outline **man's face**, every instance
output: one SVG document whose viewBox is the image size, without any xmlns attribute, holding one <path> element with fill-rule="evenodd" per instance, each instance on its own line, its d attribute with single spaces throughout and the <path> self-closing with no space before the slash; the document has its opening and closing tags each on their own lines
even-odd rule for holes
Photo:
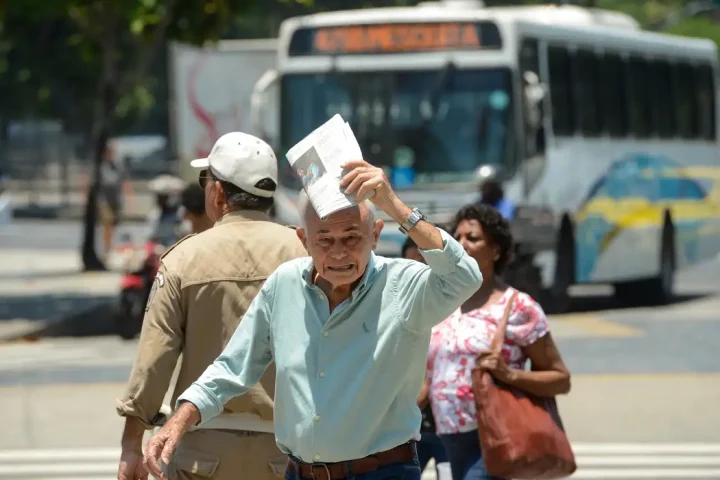
<svg viewBox="0 0 720 480">
<path fill-rule="evenodd" d="M 349 285 L 361 278 L 365 271 L 372 251 L 376 246 L 384 223 L 380 220 L 374 221 L 365 204 L 358 207 L 345 209 L 330 216 L 323 223 L 310 206 L 306 214 L 305 227 L 297 230 L 298 236 L 312 257 L 315 269 L 322 278 L 334 287 Z"/>
</svg>

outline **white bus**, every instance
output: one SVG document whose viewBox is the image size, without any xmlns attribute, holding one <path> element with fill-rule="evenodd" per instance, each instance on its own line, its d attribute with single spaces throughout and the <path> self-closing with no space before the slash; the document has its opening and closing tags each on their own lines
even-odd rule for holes
<svg viewBox="0 0 720 480">
<path fill-rule="evenodd" d="M 483 7 L 479 2 L 432 2 L 412 7 L 330 12 L 289 19 L 281 25 L 277 68 L 258 82 L 253 103 L 256 122 L 264 116 L 271 92 L 279 93 L 279 138 L 269 139 L 278 149 L 282 171 L 275 212 L 278 222 L 297 223 L 295 204 L 300 185 L 283 156 L 289 147 L 337 112 L 350 123 L 369 161 L 384 167 L 401 198 L 439 223 L 446 223 L 462 205 L 478 200 L 478 182 L 490 176 L 502 182 L 507 196 L 518 208 L 514 226 L 525 260 L 533 265 L 548 308 L 566 306 L 568 286 L 584 283 L 611 283 L 621 297 L 666 301 L 672 296 L 674 272 L 720 252 L 720 204 L 711 192 L 720 182 L 716 92 L 718 72 L 718 51 L 711 41 L 642 32 L 632 18 L 617 13 L 570 6 Z M 404 238 L 393 223 L 386 223 L 378 253 L 397 256 Z"/>
</svg>

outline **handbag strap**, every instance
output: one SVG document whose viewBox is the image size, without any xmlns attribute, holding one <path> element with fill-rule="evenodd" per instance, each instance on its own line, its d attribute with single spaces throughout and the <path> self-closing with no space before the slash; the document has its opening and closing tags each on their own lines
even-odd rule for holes
<svg viewBox="0 0 720 480">
<path fill-rule="evenodd" d="M 513 289 L 513 292 L 506 304 L 502 318 L 498 324 L 496 332 L 491 342 L 490 349 L 493 353 L 501 354 L 505 339 L 505 334 L 507 327 L 514 300 L 517 295 L 517 290 Z"/>
</svg>

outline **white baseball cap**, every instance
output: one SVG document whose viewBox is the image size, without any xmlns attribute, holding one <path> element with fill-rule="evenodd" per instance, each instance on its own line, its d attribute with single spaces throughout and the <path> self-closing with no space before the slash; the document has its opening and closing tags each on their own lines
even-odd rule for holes
<svg viewBox="0 0 720 480">
<path fill-rule="evenodd" d="M 196 159 L 191 162 L 191 166 L 199 169 L 208 168 L 217 179 L 228 182 L 251 194 L 268 198 L 273 197 L 274 191 L 260 189 L 255 186 L 262 179 L 269 178 L 277 184 L 278 180 L 278 171 L 276 157 L 271 147 L 264 141 L 254 136 L 240 132 L 231 132 L 219 137 L 207 158 Z"/>
</svg>

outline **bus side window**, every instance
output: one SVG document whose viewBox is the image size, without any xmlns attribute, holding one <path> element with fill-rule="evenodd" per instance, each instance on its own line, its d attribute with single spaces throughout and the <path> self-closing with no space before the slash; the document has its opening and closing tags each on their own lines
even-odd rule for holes
<svg viewBox="0 0 720 480">
<path fill-rule="evenodd" d="M 655 60 L 650 63 L 649 73 L 650 83 L 650 102 L 652 110 L 652 115 L 656 120 L 657 133 L 660 138 L 667 139 L 675 137 L 676 131 L 676 121 L 675 96 L 676 95 L 671 77 L 671 68 L 669 63 L 664 60 Z"/>
<path fill-rule="evenodd" d="M 604 122 L 603 122 L 610 136 L 616 138 L 626 137 L 628 132 L 627 117 L 627 96 L 626 92 L 627 78 L 627 70 L 626 65 L 620 55 L 613 53 L 605 53 L 600 65 L 600 82 L 604 87 L 602 90 Z"/>
<path fill-rule="evenodd" d="M 551 109 L 553 132 L 555 136 L 573 136 L 576 131 L 576 112 L 573 94 L 573 78 L 572 57 L 567 48 L 559 46 L 549 45 L 548 50 L 548 56 Z"/>
<path fill-rule="evenodd" d="M 576 82 L 577 90 L 576 94 L 579 125 L 584 136 L 589 137 L 596 137 L 602 134 L 604 129 L 603 122 L 601 97 L 601 86 L 599 76 L 599 62 L 597 56 L 593 51 L 584 49 L 579 49 L 576 54 L 575 70 L 576 74 Z"/>
<path fill-rule="evenodd" d="M 698 115 L 698 109 L 693 70 L 692 66 L 686 63 L 673 64 L 673 82 L 676 95 L 675 99 L 676 103 L 679 136 L 686 139 L 691 139 L 699 136 Z"/>
<path fill-rule="evenodd" d="M 629 80 L 628 84 L 629 88 L 629 109 L 630 131 L 636 138 L 647 138 L 652 135 L 654 129 L 652 124 L 654 119 L 651 113 L 651 108 L 649 86 L 648 64 L 645 59 L 637 56 L 631 56 L 628 63 L 629 67 Z"/>
<path fill-rule="evenodd" d="M 697 104 L 699 108 L 698 114 L 699 132 L 701 138 L 714 141 L 716 136 L 716 128 L 715 107 L 716 103 L 713 73 L 712 68 L 708 65 L 695 66 L 695 75 L 697 88 L 696 92 L 697 96 Z"/>
</svg>

